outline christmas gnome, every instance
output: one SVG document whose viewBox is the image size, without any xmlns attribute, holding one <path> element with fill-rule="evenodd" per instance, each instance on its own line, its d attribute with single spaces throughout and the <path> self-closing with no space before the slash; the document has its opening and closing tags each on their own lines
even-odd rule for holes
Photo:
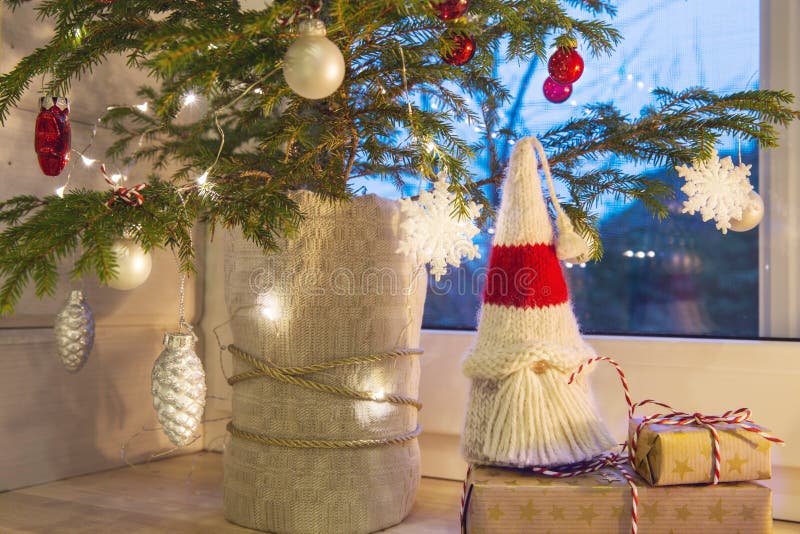
<svg viewBox="0 0 800 534">
<path fill-rule="evenodd" d="M 462 443 L 463 454 L 470 463 L 518 467 L 563 465 L 587 460 L 612 447 L 614 442 L 597 412 L 585 379 L 568 384 L 569 376 L 581 362 L 596 354 L 582 338 L 571 305 L 559 260 L 584 256 L 589 249 L 584 240 L 574 232 L 554 193 L 549 168 L 540 143 L 536 138 L 526 138 L 518 143 L 511 157 L 502 195 L 476 342 L 464 359 L 463 371 L 472 382 Z M 558 249 L 554 244 L 553 225 L 544 199 L 534 151 L 539 153 L 558 220 L 560 239 Z"/>
</svg>

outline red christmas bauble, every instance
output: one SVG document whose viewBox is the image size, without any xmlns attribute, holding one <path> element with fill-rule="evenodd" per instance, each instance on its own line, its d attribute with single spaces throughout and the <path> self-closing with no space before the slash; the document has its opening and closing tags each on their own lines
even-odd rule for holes
<svg viewBox="0 0 800 534">
<path fill-rule="evenodd" d="M 440 51 L 440 57 L 447 63 L 455 66 L 459 66 L 465 64 L 474 56 L 477 45 L 474 36 L 470 33 L 460 31 L 450 30 L 441 35 L 440 40 L 450 41 L 451 45 L 447 51 L 444 50 Z"/>
<path fill-rule="evenodd" d="M 550 58 L 548 62 L 548 71 L 551 78 L 556 82 L 563 85 L 572 84 L 580 78 L 584 71 L 584 61 L 575 48 L 559 48 Z"/>
<path fill-rule="evenodd" d="M 40 111 L 37 117 L 35 127 L 35 149 L 40 167 L 44 174 L 48 176 L 58 176 L 64 169 L 69 161 L 71 152 L 71 128 L 69 118 L 69 104 L 67 99 L 62 97 L 45 97 L 40 100 Z"/>
<path fill-rule="evenodd" d="M 464 15 L 469 8 L 470 0 L 431 0 L 429 3 L 435 14 L 438 18 L 444 21 L 448 21 L 456 19 Z"/>
<path fill-rule="evenodd" d="M 545 81 L 543 87 L 544 96 L 551 102 L 556 103 L 561 103 L 567 100 L 572 93 L 572 84 L 563 85 L 556 82 L 552 78 L 548 77 Z"/>
</svg>

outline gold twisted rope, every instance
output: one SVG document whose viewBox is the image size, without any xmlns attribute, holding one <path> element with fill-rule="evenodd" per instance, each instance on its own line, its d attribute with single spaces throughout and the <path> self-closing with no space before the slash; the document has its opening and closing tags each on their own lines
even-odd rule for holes
<svg viewBox="0 0 800 534">
<path fill-rule="evenodd" d="M 421 432 L 421 427 L 417 426 L 415 430 L 399 436 L 389 438 L 346 440 L 326 440 L 292 439 L 274 438 L 259 434 L 244 431 L 235 427 L 231 421 L 227 425 L 227 430 L 235 437 L 267 445 L 295 448 L 315 448 L 330 449 L 353 448 L 362 448 L 404 443 L 417 437 Z"/>
<path fill-rule="evenodd" d="M 268 377 L 279 381 L 314 390 L 352 399 L 412 406 L 418 410 L 422 409 L 422 404 L 416 399 L 398 394 L 387 393 L 380 396 L 373 392 L 361 391 L 346 387 L 327 384 L 298 376 L 339 367 L 372 363 L 392 358 L 419 355 L 424 352 L 420 349 L 402 349 L 370 355 L 349 357 L 300 367 L 280 367 L 272 365 L 269 361 L 255 357 L 232 344 L 226 348 L 236 357 L 253 367 L 255 369 L 229 377 L 227 382 L 232 385 L 242 381 L 260 377 Z"/>
</svg>

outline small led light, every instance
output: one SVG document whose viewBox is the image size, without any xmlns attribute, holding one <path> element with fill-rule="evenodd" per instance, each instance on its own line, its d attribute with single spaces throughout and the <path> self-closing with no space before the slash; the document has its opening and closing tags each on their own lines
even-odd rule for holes
<svg viewBox="0 0 800 534">
<path fill-rule="evenodd" d="M 378 391 L 373 394 L 373 399 L 378 400 L 383 400 L 385 397 L 385 392 L 384 388 L 380 388 Z"/>
<path fill-rule="evenodd" d="M 630 258 L 634 256 L 634 252 L 631 250 L 625 250 L 627 251 L 623 252 L 623 256 Z"/>
<path fill-rule="evenodd" d="M 508 144 L 513 146 L 516 142 L 516 141 L 512 139 L 509 139 L 507 140 Z"/>
<path fill-rule="evenodd" d="M 491 137 L 492 139 L 496 139 L 498 137 L 498 133 L 497 132 L 493 132 L 492 134 L 491 132 Z"/>
<path fill-rule="evenodd" d="M 141 104 L 135 106 L 138 110 L 144 113 L 148 111 L 149 106 L 148 102 L 145 102 Z"/>
<path fill-rule="evenodd" d="M 254 91 L 255 94 L 263 94 L 263 90 L 260 88 L 255 88 Z"/>
<path fill-rule="evenodd" d="M 258 299 L 258 307 L 260 315 L 267 320 L 274 321 L 278 319 L 280 315 L 280 307 L 277 299 L 273 294 L 267 293 L 259 296 Z"/>
<path fill-rule="evenodd" d="M 569 262 L 565 262 L 565 265 L 567 269 L 571 269 L 573 268 L 573 264 Z"/>
<path fill-rule="evenodd" d="M 488 234 L 492 235 L 495 234 L 495 230 L 494 228 L 490 228 L 487 230 Z"/>
<path fill-rule="evenodd" d="M 96 161 L 97 160 L 89 158 L 84 155 L 81 155 L 81 159 L 83 164 L 87 167 L 91 167 Z"/>
<path fill-rule="evenodd" d="M 635 253 L 635 257 L 641 259 L 645 257 L 646 255 L 644 251 L 638 251 Z"/>
<path fill-rule="evenodd" d="M 650 258 L 652 258 L 656 256 L 656 252 L 651 250 L 647 252 L 647 256 Z"/>
<path fill-rule="evenodd" d="M 116 184 L 124 177 L 120 174 L 112 174 L 109 178 L 114 183 Z"/>
<path fill-rule="evenodd" d="M 209 174 L 207 170 L 194 181 L 200 186 L 204 186 L 206 184 Z"/>
<path fill-rule="evenodd" d="M 585 262 L 579 264 L 580 268 L 585 269 L 587 265 Z"/>
<path fill-rule="evenodd" d="M 643 90 L 645 85 L 644 82 L 640 81 L 636 83 L 638 90 Z"/>
<path fill-rule="evenodd" d="M 182 100 L 184 106 L 190 106 L 196 103 L 197 101 L 197 96 L 194 92 L 189 92 L 184 95 L 183 100 L 183 102 Z"/>
<path fill-rule="evenodd" d="M 626 77 L 627 80 L 629 81 L 633 81 L 634 77 L 632 74 L 628 74 Z"/>
<path fill-rule="evenodd" d="M 573 107 L 577 107 L 578 104 L 576 100 L 575 99 L 571 99 L 573 100 L 570 100 L 570 105 Z"/>
<path fill-rule="evenodd" d="M 63 198 L 65 193 L 65 190 L 66 186 L 61 186 L 56 189 L 55 192 L 58 197 Z"/>
</svg>

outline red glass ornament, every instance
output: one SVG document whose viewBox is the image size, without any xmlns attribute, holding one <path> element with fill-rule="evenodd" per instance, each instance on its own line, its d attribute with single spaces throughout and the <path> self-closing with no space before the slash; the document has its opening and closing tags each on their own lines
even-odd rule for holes
<svg viewBox="0 0 800 534">
<path fill-rule="evenodd" d="M 44 174 L 48 176 L 58 176 L 64 169 L 69 161 L 71 152 L 71 128 L 69 118 L 69 104 L 67 99 L 62 97 L 45 97 L 40 100 L 40 111 L 37 117 L 35 127 L 35 149 L 40 167 Z"/>
<path fill-rule="evenodd" d="M 469 8 L 470 0 L 431 0 L 429 3 L 435 14 L 438 18 L 444 21 L 448 21 L 456 19 L 464 15 Z"/>
<path fill-rule="evenodd" d="M 459 66 L 465 64 L 474 56 L 477 46 L 475 38 L 471 33 L 460 31 L 449 30 L 440 37 L 440 40 L 447 40 L 452 43 L 448 51 L 440 50 L 440 57 L 447 63 L 455 66 Z"/>
<path fill-rule="evenodd" d="M 556 103 L 561 103 L 567 100 L 572 93 L 572 84 L 563 85 L 556 82 L 552 78 L 548 77 L 545 81 L 543 87 L 544 96 L 551 102 Z"/>
<path fill-rule="evenodd" d="M 548 71 L 551 78 L 556 82 L 563 85 L 572 84 L 580 78 L 584 71 L 584 61 L 575 48 L 559 48 L 550 58 L 548 62 Z"/>
</svg>

